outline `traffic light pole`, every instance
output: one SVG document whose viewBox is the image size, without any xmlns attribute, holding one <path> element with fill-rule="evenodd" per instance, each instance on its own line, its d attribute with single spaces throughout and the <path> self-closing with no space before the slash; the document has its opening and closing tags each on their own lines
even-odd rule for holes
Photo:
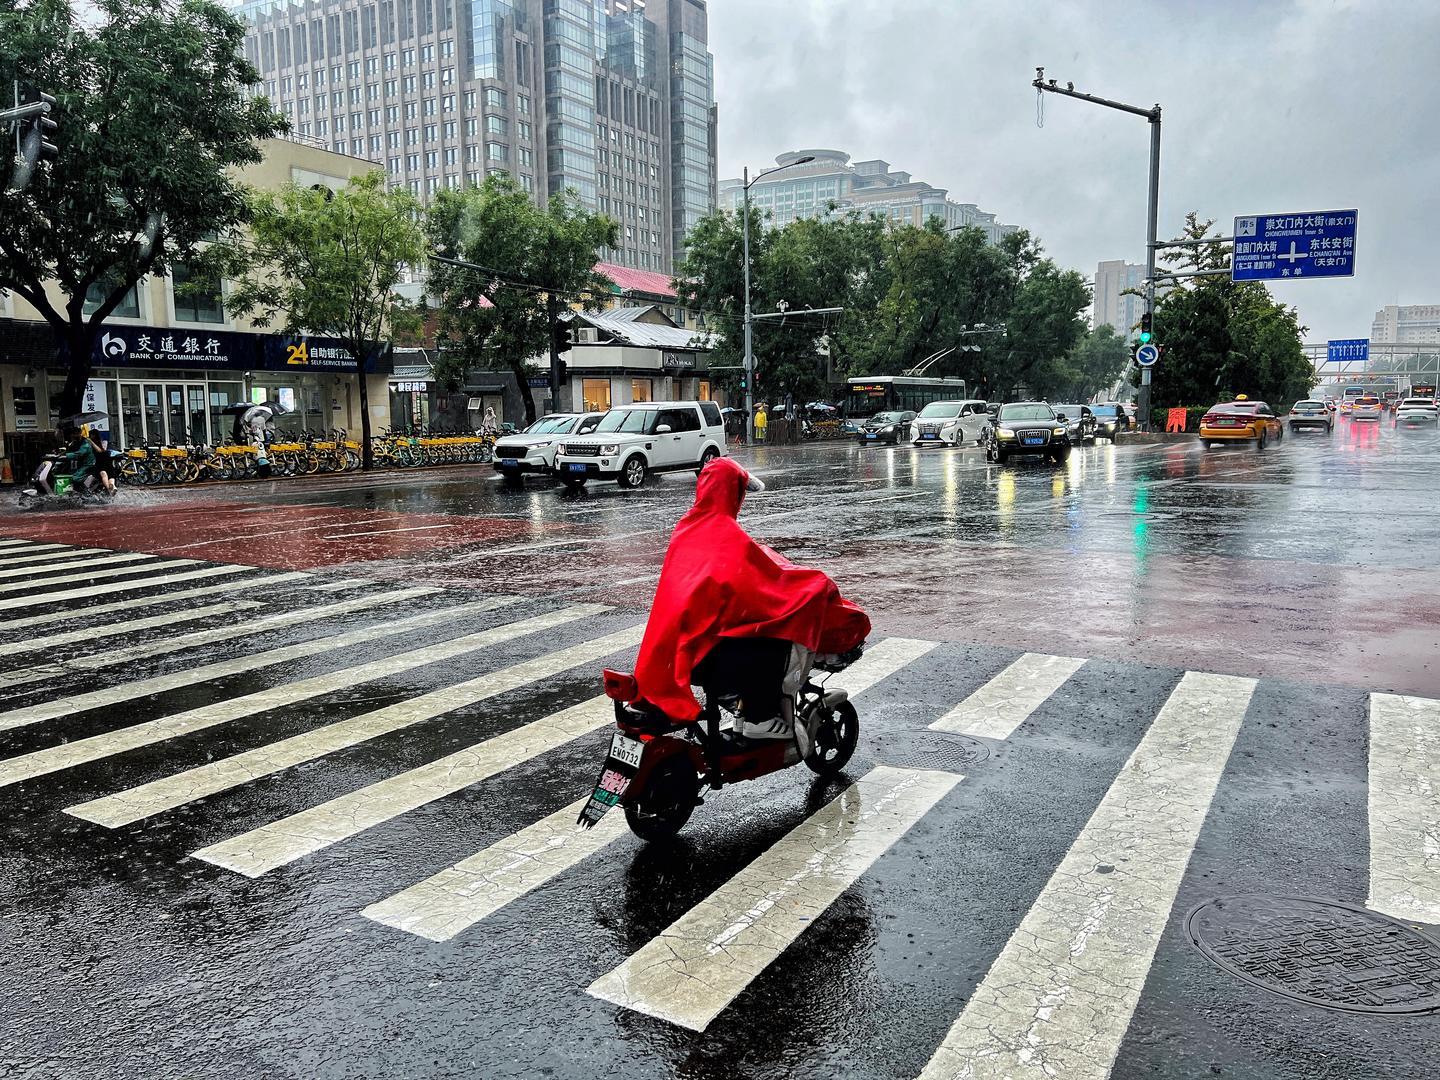
<svg viewBox="0 0 1440 1080">
<path fill-rule="evenodd" d="M 1036 78 L 1031 82 L 1038 92 L 1054 93 L 1146 118 L 1150 125 L 1150 162 L 1149 173 L 1145 310 L 1152 327 L 1155 307 L 1155 266 L 1157 251 L 1159 179 L 1161 122 L 1161 107 L 1158 103 L 1148 109 L 1076 91 L 1070 82 L 1061 87 L 1055 79 L 1045 80 L 1043 67 L 1036 67 Z M 1150 369 L 1142 368 L 1138 408 L 1141 430 L 1149 431 L 1151 386 Z"/>
</svg>

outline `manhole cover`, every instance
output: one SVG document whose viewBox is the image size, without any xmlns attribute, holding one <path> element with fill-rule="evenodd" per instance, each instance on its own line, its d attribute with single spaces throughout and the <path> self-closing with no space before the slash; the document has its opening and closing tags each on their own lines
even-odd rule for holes
<svg viewBox="0 0 1440 1080">
<path fill-rule="evenodd" d="M 982 742 L 963 735 L 928 731 L 912 731 L 882 738 L 876 748 L 876 756 L 885 763 L 900 767 L 961 771 L 988 758 L 991 750 Z"/>
<path fill-rule="evenodd" d="M 1295 897 L 1246 895 L 1212 900 L 1195 908 L 1187 917 L 1186 928 L 1192 942 L 1216 964 L 1244 980 L 1276 994 L 1329 1009 L 1365 1013 L 1417 1013 L 1440 1009 L 1440 941 L 1406 924 L 1365 909 L 1333 901 Z"/>
</svg>

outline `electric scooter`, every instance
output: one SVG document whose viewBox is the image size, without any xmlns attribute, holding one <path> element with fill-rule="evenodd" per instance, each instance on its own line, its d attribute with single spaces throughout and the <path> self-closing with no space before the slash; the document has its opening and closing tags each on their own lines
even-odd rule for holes
<svg viewBox="0 0 1440 1080">
<path fill-rule="evenodd" d="M 815 656 L 810 674 L 793 699 L 794 739 L 749 740 L 739 736 L 742 704 L 733 696 L 709 694 L 697 720 L 680 724 L 639 699 L 639 688 L 633 674 L 604 670 L 604 693 L 614 701 L 617 729 L 592 794 L 577 822 L 591 828 L 612 807 L 622 806 L 631 831 L 646 842 L 673 838 L 688 821 L 694 808 L 702 804 L 701 791 L 756 778 L 802 763 L 822 777 L 836 776 L 849 763 L 859 741 L 858 715 L 845 690 L 815 682 L 816 672 L 837 673 L 860 659 L 862 647 L 840 656 Z M 732 718 L 731 730 L 721 730 L 726 715 Z"/>
<path fill-rule="evenodd" d="M 66 458 L 61 454 L 51 454 L 44 457 L 32 475 L 29 486 L 21 490 L 18 503 L 22 510 L 47 506 L 101 505 L 110 502 L 113 497 L 105 489 L 95 474 L 86 475 L 77 483 L 71 474 L 55 471 Z"/>
</svg>

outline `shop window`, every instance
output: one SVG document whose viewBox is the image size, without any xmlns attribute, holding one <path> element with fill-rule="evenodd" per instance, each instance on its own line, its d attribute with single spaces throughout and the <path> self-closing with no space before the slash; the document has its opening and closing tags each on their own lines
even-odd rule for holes
<svg viewBox="0 0 1440 1080">
<path fill-rule="evenodd" d="M 83 307 L 83 314 L 90 315 L 101 306 L 109 296 L 117 284 L 113 278 L 91 284 L 88 290 Z M 133 284 L 112 313 L 114 317 L 138 319 L 140 314 L 138 287 Z"/>
<path fill-rule="evenodd" d="M 639 403 L 651 402 L 653 398 L 653 380 L 646 378 L 632 379 L 632 402 Z"/>
<path fill-rule="evenodd" d="M 180 262 L 172 266 L 172 291 L 176 321 L 223 324 L 225 320 L 219 280 L 214 277 L 207 278 L 194 273 L 191 268 Z"/>
<path fill-rule="evenodd" d="M 608 411 L 611 406 L 611 387 L 609 379 L 583 379 L 582 391 L 585 411 L 600 412 Z"/>
<path fill-rule="evenodd" d="M 704 401 L 708 401 L 712 400 L 711 382 L 708 380 L 700 380 L 698 388 L 698 400 Z"/>
</svg>

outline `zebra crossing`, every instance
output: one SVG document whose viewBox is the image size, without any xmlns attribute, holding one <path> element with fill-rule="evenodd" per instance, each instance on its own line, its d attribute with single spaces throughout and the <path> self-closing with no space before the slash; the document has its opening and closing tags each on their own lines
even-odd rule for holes
<svg viewBox="0 0 1440 1080">
<path fill-rule="evenodd" d="M 60 821 L 125 851 L 172 844 L 174 867 L 205 867 L 237 902 L 265 882 L 304 891 L 324 867 L 350 867 L 355 849 L 385 850 L 386 887 L 327 885 L 324 916 L 370 938 L 398 967 L 434 948 L 463 948 L 558 904 L 588 879 L 607 882 L 646 853 L 617 811 L 588 831 L 574 826 L 602 757 L 613 708 L 592 690 L 600 667 L 626 664 L 640 640 L 642 617 L 593 603 L 468 593 L 368 579 L 353 580 L 0 540 L 0 573 L 18 562 L 26 588 L 6 592 L 23 616 L 0 622 L 0 801 L 41 852 Z M 688 830 L 722 872 L 681 889 L 674 916 L 638 935 L 610 934 L 585 973 L 557 990 L 575 1009 L 588 1000 L 616 1025 L 628 1016 L 690 1034 L 741 1021 L 746 997 L 793 970 L 840 909 L 863 895 L 881 914 L 898 866 L 965 847 L 969 820 L 1024 829 L 1004 814 L 1012 763 L 1049 761 L 1087 733 L 1098 747 L 1070 799 L 1083 813 L 1049 840 L 1057 847 L 1034 892 L 1018 892 L 997 947 L 972 959 L 974 979 L 940 980 L 934 994 L 951 1012 L 920 1024 L 913 1060 L 894 1075 L 940 1077 L 1111 1076 L 1243 732 L 1264 725 L 1255 678 L 1128 668 L 1160 704 L 1122 724 L 1106 700 L 1079 723 L 1099 661 L 992 649 L 966 667 L 952 643 L 887 636 L 837 680 L 858 702 L 867 739 L 844 784 L 805 801 L 806 777 L 794 771 L 708 796 Z M 1375 692 L 1352 719 L 1366 730 L 1368 866 L 1347 901 L 1422 923 L 1440 922 L 1440 701 Z M 929 732 L 976 741 L 992 754 L 960 770 L 889 761 L 888 738 Z M 407 843 L 416 822 L 447 806 L 476 808 L 473 825 L 438 848 Z M 969 896 L 973 882 L 937 875 L 923 889 Z M 269 798 L 242 805 L 237 797 L 262 785 Z M 478 812 L 498 802 L 519 816 Z"/>
</svg>

